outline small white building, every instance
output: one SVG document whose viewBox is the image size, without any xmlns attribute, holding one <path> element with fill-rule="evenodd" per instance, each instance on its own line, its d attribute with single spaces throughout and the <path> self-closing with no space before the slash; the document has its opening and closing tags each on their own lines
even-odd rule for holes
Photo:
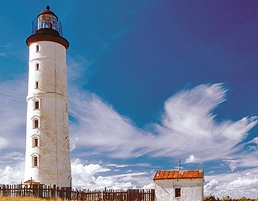
<svg viewBox="0 0 258 201">
<path fill-rule="evenodd" d="M 203 192 L 204 176 L 204 171 L 202 170 L 159 170 L 161 171 L 157 171 L 153 179 L 155 184 L 155 200 L 158 201 L 203 201 L 204 199 Z"/>
</svg>

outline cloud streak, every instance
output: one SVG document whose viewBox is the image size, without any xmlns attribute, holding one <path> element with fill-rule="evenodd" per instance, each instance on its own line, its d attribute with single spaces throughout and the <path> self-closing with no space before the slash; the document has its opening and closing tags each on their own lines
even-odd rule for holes
<svg viewBox="0 0 258 201">
<path fill-rule="evenodd" d="M 71 123 L 71 135 L 73 135 L 72 140 L 73 138 L 72 144 L 76 146 L 76 147 L 80 146 L 93 147 L 97 153 L 102 153 L 104 149 L 111 157 L 124 158 L 139 156 L 147 152 L 145 149 L 145 145 L 144 140 L 147 144 L 154 136 L 147 132 L 142 130 L 135 127 L 129 119 L 118 114 L 111 106 L 106 104 L 99 98 L 93 94 L 81 94 L 77 92 L 70 95 L 74 98 L 70 102 L 70 113 L 74 118 L 76 123 Z M 128 142 L 133 141 L 131 140 L 135 140 L 133 144 Z M 72 90 L 73 92 L 76 90 Z"/>
<path fill-rule="evenodd" d="M 249 130 L 257 124 L 257 117 L 245 118 L 234 122 L 230 121 L 218 122 L 214 119 L 216 115 L 211 112 L 220 104 L 225 101 L 226 91 L 221 84 L 214 84 L 212 85 L 200 85 L 192 89 L 183 91 L 168 99 L 165 103 L 163 116 L 161 125 L 156 125 L 157 130 L 160 135 L 159 138 L 159 146 L 163 148 L 156 152 L 156 156 L 168 155 L 172 156 L 186 154 L 191 155 L 193 154 L 202 161 L 207 160 L 211 160 L 224 157 L 235 152 L 236 150 L 235 146 L 245 138 Z"/>
<path fill-rule="evenodd" d="M 7 81 L 0 84 L 0 89 L 1 87 L 0 94 L 0 124 L 1 129 L 0 132 L 0 150 L 8 147 L 14 149 L 20 148 L 18 149 L 24 149 L 25 138 L 26 111 L 26 99 L 25 101 L 27 87 L 25 79 L 20 79 L 18 80 Z"/>
<path fill-rule="evenodd" d="M 182 91 L 169 98 L 164 105 L 164 111 L 161 123 L 148 126 L 153 128 L 152 132 L 137 128 L 129 118 L 123 117 L 116 112 L 113 107 L 104 102 L 94 94 L 83 94 L 78 91 L 73 90 L 70 108 L 70 114 L 77 120 L 71 124 L 71 132 L 73 136 L 73 142 L 74 147 L 92 147 L 98 153 L 106 152 L 110 157 L 121 158 L 138 157 L 147 154 L 153 157 L 174 157 L 179 155 L 185 157 L 187 163 L 206 161 L 226 157 L 234 153 L 242 147 L 236 146 L 246 137 L 248 133 L 257 123 L 257 117 L 245 117 L 235 122 L 229 121 L 217 122 L 213 110 L 226 100 L 226 90 L 222 84 L 214 84 L 210 85 L 200 85 L 192 89 Z M 127 143 L 132 140 L 134 143 Z"/>
</svg>

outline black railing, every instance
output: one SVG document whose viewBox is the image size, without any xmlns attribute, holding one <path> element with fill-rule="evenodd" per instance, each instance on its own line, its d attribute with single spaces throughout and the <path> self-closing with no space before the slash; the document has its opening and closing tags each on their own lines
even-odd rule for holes
<svg viewBox="0 0 258 201">
<path fill-rule="evenodd" d="M 38 30 L 43 29 L 51 29 L 55 30 L 60 34 L 58 35 L 62 36 L 62 26 L 61 21 L 56 21 L 52 23 L 47 23 L 40 21 L 38 21 L 38 18 L 37 18 L 32 21 L 32 34 L 35 34 Z"/>
</svg>

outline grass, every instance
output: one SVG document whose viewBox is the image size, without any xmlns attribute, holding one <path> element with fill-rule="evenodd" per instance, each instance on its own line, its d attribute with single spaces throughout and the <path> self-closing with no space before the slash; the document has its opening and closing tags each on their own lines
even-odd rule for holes
<svg viewBox="0 0 258 201">
<path fill-rule="evenodd" d="M 62 199 L 47 199 L 41 198 L 30 196 L 14 197 L 4 196 L 0 196 L 0 201 L 40 201 L 44 200 L 51 201 L 57 201 Z"/>
</svg>

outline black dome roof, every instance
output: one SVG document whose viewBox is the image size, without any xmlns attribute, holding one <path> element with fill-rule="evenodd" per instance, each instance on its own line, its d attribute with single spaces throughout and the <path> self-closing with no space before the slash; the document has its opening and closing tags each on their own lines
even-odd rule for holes
<svg viewBox="0 0 258 201">
<path fill-rule="evenodd" d="M 46 10 L 44 10 L 37 16 L 39 16 L 43 14 L 50 14 L 56 17 L 57 18 L 58 18 L 55 14 L 54 12 L 50 11 L 50 6 L 46 6 Z"/>
</svg>

